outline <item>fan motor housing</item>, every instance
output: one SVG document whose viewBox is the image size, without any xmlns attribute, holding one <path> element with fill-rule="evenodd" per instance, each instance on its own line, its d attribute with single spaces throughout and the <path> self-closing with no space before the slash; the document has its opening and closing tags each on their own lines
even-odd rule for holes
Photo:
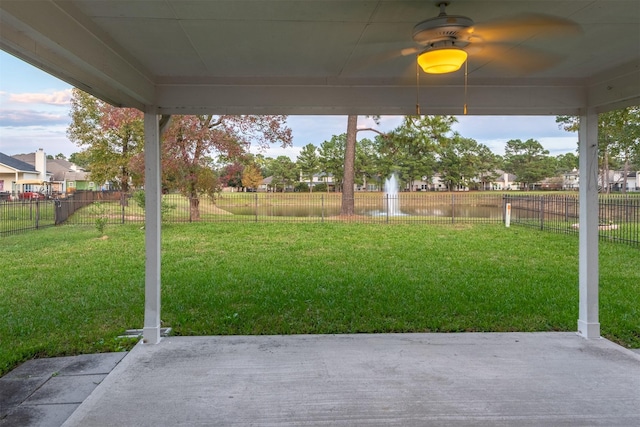
<svg viewBox="0 0 640 427">
<path fill-rule="evenodd" d="M 423 21 L 419 23 L 414 27 L 412 36 L 414 41 L 419 44 L 425 46 L 444 41 L 456 41 L 465 42 L 465 40 L 460 40 L 461 31 L 473 26 L 473 20 L 465 16 L 447 15 L 440 15 L 440 16 Z"/>
</svg>

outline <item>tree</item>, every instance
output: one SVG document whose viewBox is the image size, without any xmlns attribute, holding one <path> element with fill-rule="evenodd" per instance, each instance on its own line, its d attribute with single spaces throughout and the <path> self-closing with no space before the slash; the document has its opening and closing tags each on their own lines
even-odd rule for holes
<svg viewBox="0 0 640 427">
<path fill-rule="evenodd" d="M 291 129 L 285 126 L 286 116 L 275 115 L 263 116 L 229 116 L 197 115 L 193 116 L 174 116 L 162 135 L 162 155 L 163 189 L 178 189 L 190 202 L 191 219 L 199 220 L 199 198 L 202 193 L 212 197 L 220 185 L 213 171 L 212 155 L 216 154 L 227 161 L 233 162 L 245 154 L 252 142 L 263 149 L 274 143 L 280 143 L 282 147 L 291 146 Z M 144 143 L 143 115 L 140 111 L 113 107 L 79 90 L 74 90 L 72 98 L 72 123 L 68 131 L 70 139 L 87 148 L 92 179 L 99 182 L 114 179 L 126 192 L 130 181 L 143 182 L 144 164 L 142 150 Z M 139 172 L 136 177 L 132 170 Z"/>
<path fill-rule="evenodd" d="M 193 116 L 174 116 L 168 128 L 163 135 L 162 152 L 163 182 L 167 187 L 177 189 L 190 200 L 190 218 L 197 221 L 200 217 L 199 209 L 200 195 L 207 195 L 212 198 L 220 185 L 214 174 L 212 156 L 216 155 L 224 161 L 231 164 L 238 163 L 238 167 L 226 173 L 219 181 L 240 187 L 242 183 L 242 171 L 249 146 L 253 143 L 258 144 L 260 148 L 266 148 L 272 143 L 279 143 L 284 147 L 291 145 L 291 129 L 285 126 L 286 116 L 275 115 L 269 116 L 231 116 L 197 115 Z"/>
<path fill-rule="evenodd" d="M 364 138 L 357 142 L 356 147 L 355 169 L 356 181 L 361 183 L 366 191 L 369 180 L 379 178 L 378 170 L 379 158 L 374 142 L 367 138 Z M 383 138 L 379 134 L 376 138 Z"/>
<path fill-rule="evenodd" d="M 132 177 L 130 166 L 130 161 L 136 155 L 142 152 L 144 141 L 143 115 L 140 111 L 129 108 L 116 108 L 78 89 L 73 89 L 71 101 L 71 115 L 72 121 L 67 131 L 69 139 L 86 150 L 90 161 L 90 175 L 92 180 L 100 183 L 111 182 L 127 193 Z"/>
<path fill-rule="evenodd" d="M 269 177 L 273 175 L 273 165 L 275 161 L 275 159 L 271 157 L 266 157 L 259 155 L 263 158 L 256 158 L 256 163 L 260 165 L 260 169 L 263 176 L 265 177 Z"/>
<path fill-rule="evenodd" d="M 357 115 L 348 115 L 346 141 L 344 155 L 343 184 L 342 192 L 341 215 L 350 216 L 354 216 L 354 207 L 355 203 L 354 196 L 355 174 L 355 149 L 357 138 Z"/>
<path fill-rule="evenodd" d="M 334 183 L 337 189 L 342 184 L 342 180 L 344 169 L 344 156 L 346 141 L 346 134 L 332 136 L 331 140 L 323 142 L 318 149 L 319 153 L 321 171 L 328 175 L 332 175 L 334 179 Z"/>
<path fill-rule="evenodd" d="M 299 156 L 297 158 L 297 166 L 301 173 L 301 179 L 307 179 L 309 183 L 309 190 L 311 193 L 312 187 L 313 175 L 320 171 L 320 161 L 317 152 L 316 146 L 312 144 L 307 144 L 302 149 Z"/>
<path fill-rule="evenodd" d="M 561 154 L 556 156 L 556 171 L 559 173 L 563 173 L 570 172 L 579 167 L 579 160 L 578 156 L 573 153 L 567 153 Z"/>
<path fill-rule="evenodd" d="M 622 188 L 626 190 L 626 178 L 628 174 L 628 169 L 635 158 L 640 157 L 640 109 L 638 105 L 617 110 L 610 111 L 598 115 L 598 152 L 602 189 L 606 192 L 610 192 L 609 173 L 610 168 L 615 166 L 616 159 L 624 164 L 624 180 Z M 573 116 L 557 116 L 556 121 L 562 129 L 576 133 L 579 129 L 579 117 Z"/>
<path fill-rule="evenodd" d="M 347 130 L 345 143 L 344 158 L 342 194 L 341 215 L 350 216 L 354 216 L 355 201 L 354 196 L 355 174 L 355 161 L 356 155 L 357 133 L 361 131 L 373 131 L 381 135 L 385 135 L 381 132 L 372 128 L 364 128 L 358 129 L 357 125 L 358 115 L 348 115 Z M 374 115 L 373 119 L 378 124 L 379 117 Z"/>
<path fill-rule="evenodd" d="M 85 150 L 73 153 L 70 155 L 68 160 L 83 169 L 89 171 L 91 162 L 90 157 L 90 153 Z"/>
<path fill-rule="evenodd" d="M 479 143 L 477 147 L 476 170 L 476 174 L 479 180 L 480 189 L 484 190 L 488 188 L 491 182 L 495 180 L 498 176 L 495 170 L 499 169 L 503 161 L 500 155 L 492 153 L 488 146 Z"/>
<path fill-rule="evenodd" d="M 173 116 L 171 123 L 163 135 L 162 154 L 163 185 L 172 189 L 176 189 L 189 200 L 190 212 L 190 219 L 196 221 L 200 219 L 199 203 L 201 194 L 206 194 L 213 198 L 214 194 L 218 189 L 215 185 L 217 181 L 213 172 L 212 166 L 208 161 L 214 149 L 227 158 L 241 155 L 244 149 L 235 138 L 224 131 L 217 128 L 218 119 L 214 116 L 208 115 L 196 116 Z"/>
<path fill-rule="evenodd" d="M 555 161 L 537 140 L 531 139 L 524 141 L 518 140 L 511 140 L 506 143 L 504 159 L 507 170 L 516 175 L 518 181 L 528 188 L 533 184 L 543 179 L 554 175 L 555 171 Z"/>
<path fill-rule="evenodd" d="M 244 186 L 242 180 L 245 166 L 239 161 L 235 161 L 228 164 L 223 167 L 220 173 L 220 184 L 225 187 L 229 187 L 239 189 Z"/>
<path fill-rule="evenodd" d="M 408 116 L 404 118 L 403 123 L 391 132 L 388 138 L 378 139 L 378 148 L 381 158 L 381 172 L 386 176 L 397 173 L 402 181 L 409 183 L 409 187 L 412 192 L 414 181 L 423 177 L 429 180 L 436 172 L 438 147 L 450 137 L 452 124 L 457 120 L 452 116 L 426 116 Z"/>
<path fill-rule="evenodd" d="M 255 164 L 248 164 L 244 169 L 242 175 L 242 185 L 246 188 L 250 188 L 255 190 L 259 186 L 263 179 L 263 177 L 258 166 Z"/>
<path fill-rule="evenodd" d="M 631 164 L 637 160 L 640 154 L 640 107 L 636 106 L 610 112 L 603 115 L 603 120 L 609 124 L 608 129 L 611 134 L 614 142 L 618 160 L 623 163 L 623 181 L 621 187 L 622 193 L 626 192 L 628 177 Z"/>
<path fill-rule="evenodd" d="M 449 191 L 453 190 L 457 187 L 470 187 L 472 180 L 480 174 L 479 163 L 479 155 L 480 147 L 476 141 L 472 139 L 463 137 L 458 134 L 456 134 L 451 138 L 441 140 L 438 150 L 438 155 L 439 159 L 438 164 L 442 181 L 446 183 Z"/>
<path fill-rule="evenodd" d="M 272 179 L 272 183 L 275 187 L 276 192 L 279 184 L 283 193 L 288 186 L 292 186 L 298 179 L 298 173 L 294 162 L 287 156 L 278 156 L 272 164 L 273 172 Z"/>
<path fill-rule="evenodd" d="M 247 154 L 247 158 L 250 164 L 253 164 L 257 166 L 262 176 L 265 177 L 271 176 L 268 169 L 268 163 L 274 159 L 270 158 L 265 158 L 264 154 L 259 153 L 257 154 Z"/>
</svg>

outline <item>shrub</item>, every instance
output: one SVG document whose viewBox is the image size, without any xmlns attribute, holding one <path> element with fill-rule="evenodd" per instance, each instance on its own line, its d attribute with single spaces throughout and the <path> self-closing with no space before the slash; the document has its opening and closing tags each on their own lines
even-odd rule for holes
<svg viewBox="0 0 640 427">
<path fill-rule="evenodd" d="M 297 183 L 294 188 L 294 191 L 299 192 L 307 192 L 309 191 L 309 187 L 307 183 L 301 182 L 299 183 Z"/>
<path fill-rule="evenodd" d="M 327 190 L 327 184 L 325 183 L 318 183 L 320 184 L 316 184 L 313 188 L 313 192 L 326 192 Z"/>
<path fill-rule="evenodd" d="M 106 213 L 106 210 L 104 206 L 101 202 L 95 202 L 92 207 L 91 213 L 96 216 L 95 221 L 95 227 L 98 232 L 101 236 L 104 235 L 104 231 L 106 226 L 108 222 L 108 217 Z"/>
<path fill-rule="evenodd" d="M 138 206 L 144 211 L 145 209 L 145 203 L 146 199 L 144 190 L 138 190 L 133 193 L 132 197 Z M 176 209 L 176 205 L 168 203 L 164 198 L 161 201 L 161 217 L 163 221 L 170 211 Z"/>
</svg>

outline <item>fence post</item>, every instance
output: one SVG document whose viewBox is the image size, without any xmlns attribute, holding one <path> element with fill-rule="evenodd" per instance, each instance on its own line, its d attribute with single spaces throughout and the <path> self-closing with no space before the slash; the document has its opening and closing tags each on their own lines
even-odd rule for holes
<svg viewBox="0 0 640 427">
<path fill-rule="evenodd" d="M 121 215 L 121 223 L 124 224 L 125 224 L 125 194 L 121 190 L 120 195 Z"/>
<path fill-rule="evenodd" d="M 35 224 L 35 228 L 37 229 L 39 228 L 40 210 L 40 203 L 39 199 L 36 199 L 36 213 Z"/>
<path fill-rule="evenodd" d="M 321 221 L 323 224 L 324 220 L 324 194 L 321 194 Z"/>
<path fill-rule="evenodd" d="M 545 205 L 544 200 L 544 196 L 540 196 L 540 229 L 543 230 L 544 230 L 544 211 Z"/>
<path fill-rule="evenodd" d="M 254 195 L 255 203 L 255 222 L 258 222 L 258 195 L 257 191 Z"/>
<path fill-rule="evenodd" d="M 625 213 L 624 218 L 625 216 L 624 222 L 628 224 L 630 215 L 629 214 L 630 202 L 629 195 L 627 194 L 625 194 L 625 200 L 624 204 L 625 208 Z"/>
<path fill-rule="evenodd" d="M 389 212 L 390 208 L 389 201 L 389 195 L 387 192 L 385 195 L 385 203 L 386 207 L 385 212 L 386 210 L 386 222 L 388 225 L 389 221 Z"/>
<path fill-rule="evenodd" d="M 60 200 L 56 198 L 55 200 L 54 198 L 54 225 L 58 225 L 62 222 L 61 219 L 62 204 Z"/>
<path fill-rule="evenodd" d="M 507 195 L 503 195 L 501 199 L 502 199 L 502 220 L 503 220 L 502 222 L 504 223 L 506 219 L 506 210 L 505 212 L 507 201 Z"/>
<path fill-rule="evenodd" d="M 456 223 L 455 222 L 455 196 L 453 192 L 452 191 L 451 198 L 451 214 L 452 224 Z"/>
</svg>

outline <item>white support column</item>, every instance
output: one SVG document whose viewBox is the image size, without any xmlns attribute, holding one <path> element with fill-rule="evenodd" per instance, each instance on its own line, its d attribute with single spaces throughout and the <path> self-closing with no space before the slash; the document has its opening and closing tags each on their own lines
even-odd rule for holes
<svg viewBox="0 0 640 427">
<path fill-rule="evenodd" d="M 145 251 L 146 258 L 145 265 L 145 304 L 143 338 L 143 343 L 154 344 L 159 343 L 161 338 L 161 322 L 160 318 L 161 300 L 161 217 L 160 213 L 161 197 L 161 160 L 159 121 L 155 108 L 147 107 L 144 118 L 145 143 L 144 147 L 145 173 Z"/>
<path fill-rule="evenodd" d="M 591 108 L 582 113 L 580 119 L 579 142 L 579 307 L 578 334 L 587 339 L 600 338 L 599 307 L 598 227 L 599 223 L 598 188 L 598 116 L 595 110 Z"/>
</svg>

